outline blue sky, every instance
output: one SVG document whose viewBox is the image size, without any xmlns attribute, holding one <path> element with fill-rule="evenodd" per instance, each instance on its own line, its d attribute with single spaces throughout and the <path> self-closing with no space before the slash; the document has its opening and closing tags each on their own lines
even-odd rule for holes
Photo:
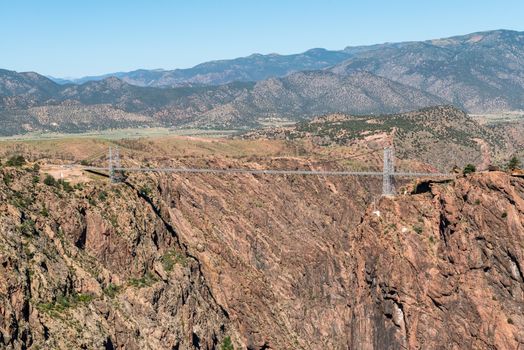
<svg viewBox="0 0 524 350">
<path fill-rule="evenodd" d="M 2 0 L 0 4 L 0 68 L 22 71 L 33 71 L 59 77 L 76 77 L 142 68 L 186 68 L 208 60 L 246 56 L 252 53 L 298 53 L 314 47 L 341 49 L 346 46 L 398 41 L 431 39 L 491 29 L 524 30 L 524 0 L 391 0 L 385 1 L 345 0 L 193 0 L 189 1 L 163 0 Z"/>
</svg>

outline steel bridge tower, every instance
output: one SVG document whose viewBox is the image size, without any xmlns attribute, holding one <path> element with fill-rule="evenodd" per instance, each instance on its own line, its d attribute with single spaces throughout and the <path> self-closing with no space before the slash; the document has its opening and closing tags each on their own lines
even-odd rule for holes
<svg viewBox="0 0 524 350">
<path fill-rule="evenodd" d="M 109 175 L 111 182 L 116 183 L 121 181 L 122 180 L 122 176 L 120 168 L 121 168 L 119 149 L 118 147 L 113 148 L 109 146 L 109 153 L 108 157 L 109 165 Z"/>
<path fill-rule="evenodd" d="M 384 161 L 383 170 L 383 187 L 382 196 L 392 196 L 395 194 L 394 183 L 394 175 L 395 171 L 394 162 L 394 151 L 393 147 L 386 147 L 384 150 L 384 154 L 383 163 Z"/>
</svg>

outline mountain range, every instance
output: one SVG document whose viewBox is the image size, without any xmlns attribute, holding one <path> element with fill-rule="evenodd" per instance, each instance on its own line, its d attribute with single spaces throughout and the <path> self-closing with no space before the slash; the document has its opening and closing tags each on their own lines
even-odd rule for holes
<svg viewBox="0 0 524 350">
<path fill-rule="evenodd" d="M 389 43 L 369 46 L 349 47 L 339 51 L 315 49 L 296 55 L 253 55 L 242 58 L 204 63 L 189 69 L 168 71 L 164 70 L 145 70 L 82 78 L 74 82 L 55 81 L 33 72 L 19 73 L 0 69 L 0 119 L 5 126 L 0 133 L 6 135 L 36 130 L 52 130 L 76 132 L 94 129 L 133 126 L 152 126 L 218 128 L 250 128 L 264 125 L 269 121 L 297 121 L 328 113 L 373 114 L 404 112 L 430 106 L 450 104 L 466 111 L 480 114 L 524 110 L 524 32 L 497 30 L 422 42 Z"/>
</svg>

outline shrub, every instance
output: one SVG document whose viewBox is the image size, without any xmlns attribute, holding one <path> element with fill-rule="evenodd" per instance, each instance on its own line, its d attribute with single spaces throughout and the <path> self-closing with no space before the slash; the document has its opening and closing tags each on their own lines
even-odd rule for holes
<svg viewBox="0 0 524 350">
<path fill-rule="evenodd" d="M 58 179 L 57 185 L 61 186 L 63 190 L 69 193 L 73 191 L 74 189 L 68 181 L 61 179 L 59 181 Z"/>
<path fill-rule="evenodd" d="M 112 283 L 110 283 L 103 291 L 107 296 L 113 299 L 120 291 L 121 287 L 118 286 Z"/>
<path fill-rule="evenodd" d="M 144 196 L 149 196 L 151 194 L 151 190 L 147 185 L 143 185 L 145 186 L 142 186 L 140 190 L 140 194 Z"/>
<path fill-rule="evenodd" d="M 18 229 L 20 233 L 26 236 L 30 236 L 34 234 L 35 232 L 35 223 L 33 220 L 29 219 L 27 220 L 25 220 L 22 224 L 18 226 Z"/>
<path fill-rule="evenodd" d="M 56 187 L 57 186 L 57 182 L 54 177 L 48 174 L 47 174 L 44 180 L 44 184 L 48 186 Z"/>
<path fill-rule="evenodd" d="M 16 156 L 14 156 L 8 159 L 8 160 L 6 163 L 7 166 L 15 166 L 17 167 L 22 166 L 26 164 L 26 161 L 24 157 L 20 155 Z"/>
<path fill-rule="evenodd" d="M 225 337 L 221 345 L 221 350 L 234 350 L 234 347 L 231 340 L 230 336 L 226 336 L 228 337 Z"/>
<path fill-rule="evenodd" d="M 133 278 L 129 280 L 129 285 L 138 288 L 142 288 L 151 286 L 152 284 L 158 280 L 152 273 L 148 272 L 142 277 L 137 279 Z"/>
<path fill-rule="evenodd" d="M 464 169 L 463 172 L 464 176 L 465 175 L 476 172 L 476 167 L 472 164 L 467 164 Z"/>
<path fill-rule="evenodd" d="M 506 213 L 508 212 L 504 211 L 501 216 L 502 218 L 506 218 L 508 214 Z"/>
<path fill-rule="evenodd" d="M 177 264 L 179 264 L 185 267 L 187 266 L 187 260 L 186 256 L 179 252 L 172 250 L 163 255 L 161 260 L 163 266 L 166 271 L 172 271 L 173 267 Z"/>
<path fill-rule="evenodd" d="M 13 176 L 11 174 L 7 173 L 6 172 L 3 176 L 3 180 L 5 185 L 9 185 L 12 181 L 13 180 Z"/>
<path fill-rule="evenodd" d="M 98 196 L 98 199 L 101 201 L 105 201 L 107 198 L 107 193 L 105 191 L 101 191 Z"/>
<path fill-rule="evenodd" d="M 419 225 L 415 225 L 414 227 L 413 225 L 413 229 L 417 234 L 421 234 L 423 231 L 423 227 Z"/>
<path fill-rule="evenodd" d="M 520 160 L 515 156 L 508 161 L 507 168 L 512 171 L 520 168 L 521 164 Z"/>
<path fill-rule="evenodd" d="M 40 215 L 44 217 L 48 217 L 49 216 L 49 212 L 46 206 L 44 205 L 45 206 L 41 209 L 40 214 Z"/>
</svg>

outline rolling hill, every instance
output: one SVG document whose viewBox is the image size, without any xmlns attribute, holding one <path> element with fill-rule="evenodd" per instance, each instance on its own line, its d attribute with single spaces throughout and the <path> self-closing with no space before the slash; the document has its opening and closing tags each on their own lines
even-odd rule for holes
<svg viewBox="0 0 524 350">
<path fill-rule="evenodd" d="M 464 167 L 467 163 L 474 163 L 480 169 L 485 169 L 492 164 L 501 164 L 516 151 L 516 146 L 523 143 L 521 137 L 511 133 L 507 129 L 521 130 L 524 123 L 485 125 L 479 123 L 464 112 L 452 106 L 436 106 L 410 112 L 381 115 L 359 115 L 331 114 L 315 118 L 313 120 L 300 122 L 295 125 L 247 132 L 241 137 L 251 139 L 305 140 L 317 146 L 352 146 L 372 143 L 378 150 L 387 145 L 394 145 L 397 158 L 401 160 L 415 160 L 425 164 L 431 164 L 436 169 L 447 173 L 454 166 Z"/>
<path fill-rule="evenodd" d="M 364 72 L 358 72 L 345 76 L 326 71 L 296 72 L 284 78 L 273 78 L 255 83 L 239 82 L 216 86 L 165 88 L 142 87 L 131 85 L 113 77 L 98 81 L 93 81 L 78 85 L 70 84 L 61 86 L 48 80 L 53 89 L 36 87 L 16 97 L 7 96 L 0 101 L 0 115 L 6 126 L 1 132 L 6 135 L 35 130 L 54 130 L 74 132 L 96 129 L 126 126 L 125 120 L 129 120 L 129 126 L 152 126 L 222 128 L 236 128 L 257 127 L 270 117 L 293 121 L 300 120 L 328 112 L 364 113 L 388 113 L 404 111 L 445 103 L 442 99 L 413 88 Z M 70 115 L 80 115 L 80 111 L 88 109 L 91 113 L 85 113 L 85 118 L 70 118 Z M 54 113 L 48 113 L 42 118 L 42 107 L 53 107 Z M 131 114 L 143 116 L 127 119 L 121 116 Z M 23 90 L 23 84 L 18 89 Z"/>
</svg>

